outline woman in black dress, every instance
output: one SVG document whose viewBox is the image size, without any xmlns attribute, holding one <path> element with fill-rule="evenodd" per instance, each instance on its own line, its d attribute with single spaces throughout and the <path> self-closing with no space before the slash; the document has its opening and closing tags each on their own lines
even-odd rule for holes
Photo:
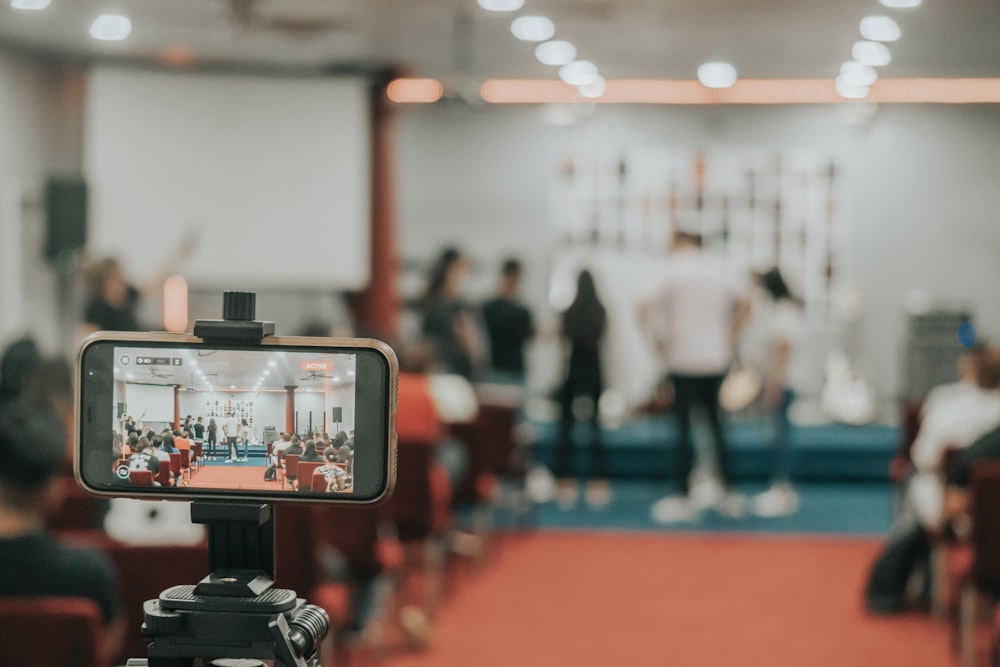
<svg viewBox="0 0 1000 667">
<path fill-rule="evenodd" d="M 587 480 L 586 499 L 591 506 L 605 506 L 610 500 L 610 488 L 606 480 L 606 455 L 602 440 L 598 406 L 603 387 L 603 376 L 599 351 L 607 329 L 607 313 L 599 298 L 592 274 L 586 269 L 579 274 L 576 297 L 562 317 L 562 335 L 569 345 L 569 360 L 565 380 L 559 392 L 560 414 L 559 439 L 555 453 L 554 474 L 559 480 L 557 499 L 561 506 L 575 505 L 578 494 L 577 484 L 573 477 L 573 456 L 572 431 L 576 420 L 574 406 L 577 398 L 589 399 L 591 435 L 588 469 L 584 471 L 583 479 Z"/>
</svg>

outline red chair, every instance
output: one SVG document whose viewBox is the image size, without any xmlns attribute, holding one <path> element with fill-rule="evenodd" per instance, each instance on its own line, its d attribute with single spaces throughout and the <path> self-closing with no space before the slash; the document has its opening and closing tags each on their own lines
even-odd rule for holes
<svg viewBox="0 0 1000 667">
<path fill-rule="evenodd" d="M 182 455 L 180 452 L 170 453 L 170 460 L 169 467 L 170 471 L 174 476 L 176 486 L 181 486 L 183 481 L 182 472 Z"/>
<path fill-rule="evenodd" d="M 195 469 L 200 468 L 203 460 L 203 442 L 192 441 L 191 450 L 192 451 L 191 458 L 191 464 Z"/>
<path fill-rule="evenodd" d="M 971 502 L 970 511 L 972 523 L 971 539 L 972 561 L 961 585 L 959 604 L 959 645 L 962 667 L 972 667 L 985 663 L 979 660 L 979 647 L 977 630 L 980 626 L 982 605 L 988 604 L 992 607 L 1000 594 L 1000 461 L 979 462 L 971 469 Z M 990 640 L 995 652 L 998 638 L 996 628 L 992 628 Z M 989 618 L 993 616 L 991 608 Z"/>
<path fill-rule="evenodd" d="M 297 478 L 300 454 L 291 454 L 284 457 L 285 465 L 285 478 L 291 488 L 295 489 L 295 483 Z"/>
<path fill-rule="evenodd" d="M 313 483 L 313 476 L 316 470 L 325 464 L 322 462 L 305 462 L 299 461 L 296 473 L 298 481 L 298 491 L 309 491 L 313 490 L 312 481 Z M 325 490 L 325 485 L 324 487 L 317 490 Z"/>
<path fill-rule="evenodd" d="M 182 475 L 186 475 L 188 484 L 190 484 L 191 474 L 191 454 L 190 450 L 180 450 L 180 455 L 181 459 L 180 464 Z"/>
<path fill-rule="evenodd" d="M 162 487 L 168 487 L 171 483 L 171 475 L 170 462 L 161 460 L 160 461 L 156 478 L 156 482 Z"/>
<path fill-rule="evenodd" d="M 130 484 L 134 486 L 154 486 L 154 481 L 153 472 L 146 470 L 132 470 L 129 474 Z"/>
<path fill-rule="evenodd" d="M 0 598 L 0 654 L 4 665 L 69 665 L 91 667 L 104 667 L 110 663 L 110 656 L 102 656 L 104 632 L 101 610 L 95 601 L 83 598 L 51 597 L 34 598 Z"/>
</svg>

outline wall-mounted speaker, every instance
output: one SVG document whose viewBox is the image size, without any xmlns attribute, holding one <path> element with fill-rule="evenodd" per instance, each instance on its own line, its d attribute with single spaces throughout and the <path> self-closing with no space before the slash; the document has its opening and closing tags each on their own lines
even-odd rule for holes
<svg viewBox="0 0 1000 667">
<path fill-rule="evenodd" d="M 47 231 L 45 252 L 48 260 L 54 263 L 63 260 L 67 253 L 71 253 L 83 247 L 86 242 L 88 199 L 87 183 L 81 178 L 52 178 L 47 181 L 45 192 L 46 222 Z"/>
<path fill-rule="evenodd" d="M 330 409 L 331 415 L 331 421 L 337 423 L 343 422 L 343 411 L 342 407 L 333 407 Z"/>
</svg>

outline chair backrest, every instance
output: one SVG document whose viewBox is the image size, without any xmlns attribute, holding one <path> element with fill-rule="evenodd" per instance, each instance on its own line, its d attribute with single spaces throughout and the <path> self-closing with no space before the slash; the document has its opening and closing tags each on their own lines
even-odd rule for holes
<svg viewBox="0 0 1000 667">
<path fill-rule="evenodd" d="M 191 463 L 190 454 L 190 450 L 182 450 L 179 452 L 181 457 L 180 464 L 182 469 L 186 469 L 190 467 Z"/>
<path fill-rule="evenodd" d="M 171 472 L 175 475 L 179 475 L 181 470 L 182 455 L 180 452 L 170 453 L 170 459 L 169 468 Z"/>
<path fill-rule="evenodd" d="M 40 597 L 36 598 L 0 598 L 0 662 L 6 665 L 57 665 L 71 667 L 104 667 L 109 658 L 100 656 L 104 630 L 100 608 L 92 599 L 65 597 Z"/>
<path fill-rule="evenodd" d="M 320 467 L 324 465 L 323 462 L 304 462 L 300 461 L 297 466 L 297 470 L 298 486 L 300 491 L 312 490 L 313 473 Z M 320 490 L 326 489 L 324 487 Z"/>
<path fill-rule="evenodd" d="M 433 530 L 433 502 L 430 471 L 434 461 L 435 445 L 426 442 L 412 441 L 400 438 L 397 451 L 397 465 L 399 470 L 407 472 L 398 476 L 395 490 L 384 509 L 396 526 L 401 541 L 413 541 L 427 538 Z"/>
<path fill-rule="evenodd" d="M 325 491 L 327 487 L 327 481 L 325 475 L 318 469 L 313 472 L 310 488 L 314 491 Z"/>
<path fill-rule="evenodd" d="M 130 484 L 137 486 L 154 486 L 153 472 L 146 470 L 131 470 L 129 476 Z"/>
<path fill-rule="evenodd" d="M 158 470 L 156 481 L 162 486 L 169 486 L 171 469 L 170 461 L 165 461 L 161 460 Z"/>
<path fill-rule="evenodd" d="M 200 441 L 192 441 L 192 448 L 194 452 L 193 456 L 193 460 L 197 461 L 202 458 L 203 447 L 203 443 Z"/>
<path fill-rule="evenodd" d="M 300 455 L 296 454 L 291 454 L 284 457 L 285 464 L 286 476 L 294 479 L 297 475 Z"/>
<path fill-rule="evenodd" d="M 973 550 L 972 576 L 978 585 L 1000 592 L 1000 461 L 983 461 L 974 465 L 971 470 L 971 510 L 973 525 L 971 541 Z"/>
</svg>

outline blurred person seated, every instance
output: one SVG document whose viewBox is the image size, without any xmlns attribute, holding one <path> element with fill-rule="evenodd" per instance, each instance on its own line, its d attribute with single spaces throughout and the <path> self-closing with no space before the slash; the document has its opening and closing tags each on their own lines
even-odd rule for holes
<svg viewBox="0 0 1000 667">
<path fill-rule="evenodd" d="M 281 432 L 278 438 L 272 443 L 272 447 L 270 464 L 275 466 L 279 465 L 286 449 L 291 446 L 290 434 L 285 432 Z"/>
<path fill-rule="evenodd" d="M 19 397 L 7 392 L 0 405 L 0 503 L 0 597 L 79 597 L 94 600 L 101 610 L 105 631 L 101 649 L 108 661 L 122 649 L 126 624 L 119 607 L 117 578 L 111 563 L 101 552 L 64 544 L 45 530 L 46 517 L 61 506 L 64 482 L 60 474 L 64 468 L 67 437 L 63 424 L 69 413 L 69 400 L 59 406 L 58 393 L 69 395 L 68 387 L 54 387 L 63 373 L 47 372 L 44 363 Z"/>
<path fill-rule="evenodd" d="M 985 461 L 1000 460 L 1000 426 L 999 426 L 981 436 L 973 443 L 956 455 L 946 472 L 946 488 L 944 506 L 944 520 L 953 526 L 960 537 L 968 534 L 967 518 L 971 500 L 968 488 L 971 480 L 971 471 L 976 464 Z"/>
<path fill-rule="evenodd" d="M 324 453 L 325 465 L 318 469 L 324 476 L 326 483 L 326 492 L 333 492 L 340 491 L 346 488 L 347 484 L 347 473 L 337 462 L 338 455 L 332 448 L 328 448 Z"/>
<path fill-rule="evenodd" d="M 160 460 L 156 453 L 152 444 L 148 438 L 144 437 L 139 439 L 138 449 L 128 459 L 128 466 L 130 471 L 147 471 L 151 472 L 155 481 L 158 474 L 160 464 Z"/>
<path fill-rule="evenodd" d="M 945 452 L 950 449 L 964 450 L 976 444 L 976 453 L 987 447 L 981 444 L 982 438 L 1000 426 L 1000 350 L 987 348 L 975 354 L 971 372 L 974 386 L 938 397 L 929 408 L 922 422 L 911 452 L 913 472 L 906 483 L 901 510 L 890 532 L 888 543 L 876 561 L 870 574 L 866 594 L 869 610 L 884 613 L 901 612 L 907 605 L 907 587 L 912 577 L 929 558 L 930 536 L 939 533 L 944 527 L 946 512 L 943 460 Z M 957 506 L 957 495 L 953 494 L 951 502 Z M 963 452 L 957 455 L 962 461 Z"/>
<path fill-rule="evenodd" d="M 336 462 L 341 463 L 348 464 L 353 461 L 353 451 L 348 442 L 348 437 L 346 433 L 340 431 L 333 439 L 330 448 L 336 456 Z"/>
<path fill-rule="evenodd" d="M 316 446 L 316 442 L 312 440 L 308 440 L 305 444 L 305 448 L 300 458 L 300 462 L 321 462 L 325 459 L 317 452 Z"/>
</svg>

